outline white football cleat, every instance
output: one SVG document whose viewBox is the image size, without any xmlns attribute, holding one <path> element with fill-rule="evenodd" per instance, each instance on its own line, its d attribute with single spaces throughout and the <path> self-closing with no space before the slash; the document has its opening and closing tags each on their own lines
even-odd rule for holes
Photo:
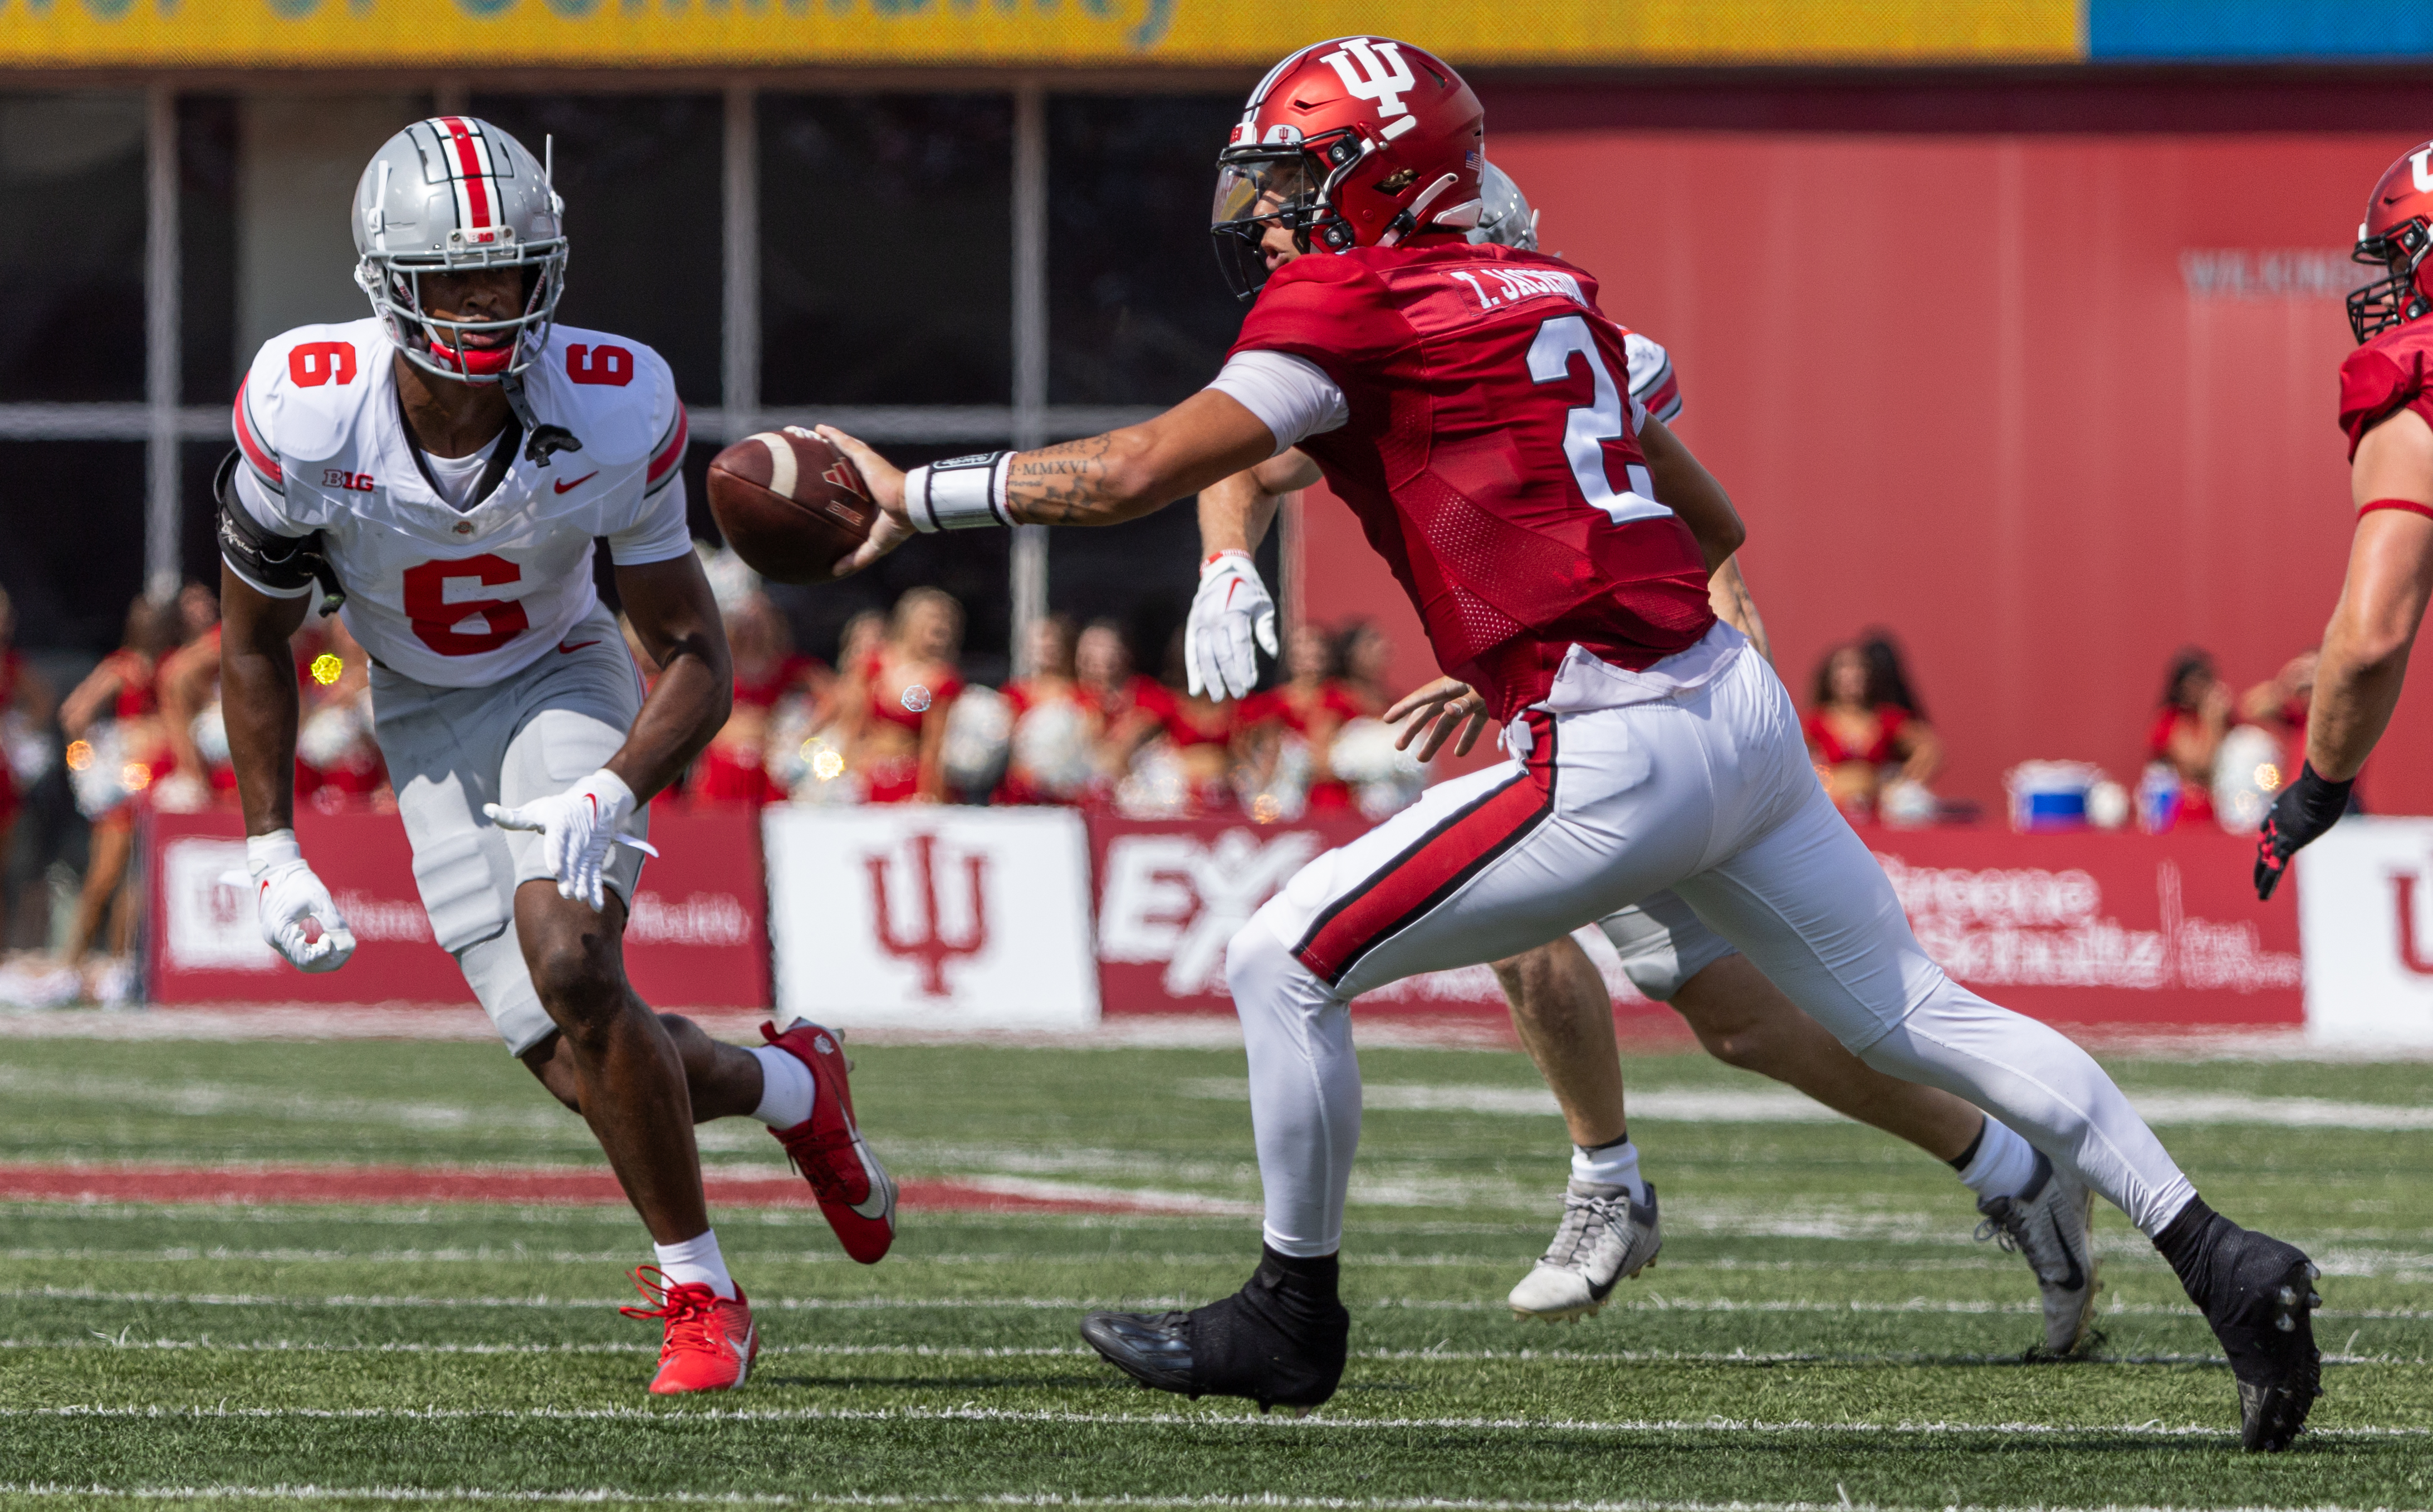
<svg viewBox="0 0 2433 1512">
<path fill-rule="evenodd" d="M 2072 1174 L 2055 1167 L 2048 1157 L 2038 1151 L 2033 1175 L 2026 1188 L 2016 1196 L 1984 1198 L 1977 1206 L 1984 1217 L 1975 1235 L 1981 1242 L 1990 1238 L 2027 1258 L 2042 1291 L 2045 1353 L 2055 1357 L 2072 1354 L 2086 1344 L 2098 1289 L 2098 1265 L 2088 1242 L 2092 1192 Z"/>
<path fill-rule="evenodd" d="M 1644 1204 L 1630 1200 L 1625 1187 L 1585 1182 L 1574 1178 L 1567 1185 L 1564 1216 L 1547 1251 L 1509 1294 L 1508 1300 L 1517 1319 L 1572 1320 L 1599 1312 L 1619 1280 L 1635 1277 L 1654 1263 L 1661 1246 L 1656 1193 L 1650 1182 Z"/>
</svg>

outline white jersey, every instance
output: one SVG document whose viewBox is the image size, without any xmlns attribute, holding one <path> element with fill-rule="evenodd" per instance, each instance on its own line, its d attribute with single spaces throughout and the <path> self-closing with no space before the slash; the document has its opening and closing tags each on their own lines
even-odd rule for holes
<svg viewBox="0 0 2433 1512">
<path fill-rule="evenodd" d="M 423 474 L 406 432 L 396 386 L 392 347 L 375 317 L 348 323 L 298 328 L 264 344 L 235 399 L 233 429 L 247 465 L 237 471 L 236 496 L 258 524 L 283 536 L 321 535 L 321 548 L 348 596 L 343 614 L 349 629 L 381 665 L 433 687 L 479 687 L 499 683 L 550 652 L 596 604 L 591 558 L 594 537 L 605 536 L 618 566 L 668 561 L 690 550 L 682 472 L 687 419 L 666 363 L 646 345 L 560 325 L 524 378 L 525 393 L 539 422 L 566 428 L 582 443 L 537 466 L 518 448 L 496 486 L 466 511 L 450 506 Z M 313 592 L 254 585 L 276 597 Z"/>
</svg>

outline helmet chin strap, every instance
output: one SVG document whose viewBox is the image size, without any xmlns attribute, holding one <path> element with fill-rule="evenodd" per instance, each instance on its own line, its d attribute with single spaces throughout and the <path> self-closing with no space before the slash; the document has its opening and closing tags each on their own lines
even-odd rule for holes
<svg viewBox="0 0 2433 1512">
<path fill-rule="evenodd" d="M 521 375 L 515 373 L 502 378 L 501 386 L 512 412 L 522 425 L 528 438 L 524 450 L 525 457 L 542 468 L 550 467 L 552 455 L 557 450 L 580 450 L 584 443 L 565 427 L 538 422 L 525 391 Z"/>
</svg>

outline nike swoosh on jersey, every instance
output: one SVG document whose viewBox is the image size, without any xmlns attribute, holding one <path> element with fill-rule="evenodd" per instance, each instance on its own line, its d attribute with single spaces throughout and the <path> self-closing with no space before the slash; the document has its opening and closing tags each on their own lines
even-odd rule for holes
<svg viewBox="0 0 2433 1512">
<path fill-rule="evenodd" d="M 561 480 L 553 483 L 553 489 L 556 494 L 561 495 L 587 482 L 598 475 L 597 470 L 575 480 L 568 481 Z"/>
<path fill-rule="evenodd" d="M 571 644 L 560 644 L 556 649 L 559 654 L 564 654 L 600 644 L 598 639 Z"/>
</svg>

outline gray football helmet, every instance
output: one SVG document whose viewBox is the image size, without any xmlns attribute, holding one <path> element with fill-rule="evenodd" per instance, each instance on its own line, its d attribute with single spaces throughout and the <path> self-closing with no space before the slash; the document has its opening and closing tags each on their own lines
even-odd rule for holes
<svg viewBox="0 0 2433 1512">
<path fill-rule="evenodd" d="M 562 228 L 563 202 L 551 187 L 552 171 L 504 130 L 470 116 L 440 116 L 415 123 L 389 139 L 367 164 L 355 191 L 352 232 L 360 259 L 355 274 L 392 341 L 410 362 L 438 376 L 469 383 L 495 383 L 519 374 L 541 355 L 563 290 L 568 246 Z M 524 269 L 523 313 L 509 319 L 470 322 L 436 319 L 423 311 L 421 276 L 498 267 Z M 511 330 L 514 339 L 499 348 L 467 347 L 469 333 Z"/>
<path fill-rule="evenodd" d="M 1538 215 L 1511 178 L 1489 161 L 1482 166 L 1480 212 L 1476 227 L 1466 234 L 1472 244 L 1490 243 L 1533 251 L 1538 249 Z"/>
</svg>

